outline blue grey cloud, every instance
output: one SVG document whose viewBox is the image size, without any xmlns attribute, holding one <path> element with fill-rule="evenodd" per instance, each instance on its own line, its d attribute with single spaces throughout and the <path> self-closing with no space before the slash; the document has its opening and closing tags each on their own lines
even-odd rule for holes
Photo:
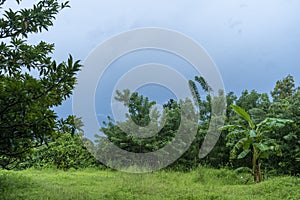
<svg viewBox="0 0 300 200">
<path fill-rule="evenodd" d="M 298 85 L 300 80 L 299 70 L 300 66 L 300 36 L 300 28 L 299 24 L 300 16 L 300 1 L 294 0 L 254 0 L 250 1 L 242 0 L 218 1 L 220 0 L 203 1 L 189 0 L 185 1 L 177 0 L 166 0 L 162 1 L 156 0 L 129 0 L 125 1 L 113 0 L 108 1 L 100 0 L 88 0 L 82 1 L 72 0 L 71 4 L 72 8 L 61 12 L 50 31 L 30 37 L 29 41 L 34 43 L 42 39 L 57 45 L 53 56 L 59 60 L 65 60 L 70 52 L 76 58 L 84 60 L 88 55 L 98 44 L 119 33 L 141 27 L 156 27 L 169 28 L 183 33 L 191 37 L 204 47 L 218 66 L 223 78 L 227 91 L 234 91 L 239 94 L 244 89 L 256 89 L 261 92 L 269 92 L 275 84 L 275 81 L 282 78 L 288 74 L 293 74 Z M 62 108 L 57 109 L 62 113 L 68 113 L 64 110 L 70 110 L 70 100 Z M 31 6 L 31 1 L 23 1 L 22 5 Z M 14 1 L 9 1 L 7 6 L 15 7 Z"/>
</svg>

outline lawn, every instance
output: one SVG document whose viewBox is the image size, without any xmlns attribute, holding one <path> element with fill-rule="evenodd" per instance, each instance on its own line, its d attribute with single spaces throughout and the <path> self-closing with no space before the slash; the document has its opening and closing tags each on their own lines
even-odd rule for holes
<svg viewBox="0 0 300 200">
<path fill-rule="evenodd" d="M 116 171 L 106 170 L 89 169 L 62 171 L 51 169 L 38 170 L 34 169 L 30 169 L 22 171 L 0 171 L 0 199 L 4 200 L 6 199 L 19 200 L 32 199 L 36 200 L 41 199 L 65 200 L 70 199 L 136 199 L 204 199 L 239 199 L 243 200 L 248 199 L 275 199 L 300 199 L 300 179 L 293 177 L 272 177 L 259 184 L 254 184 L 249 175 L 243 174 L 237 174 L 232 171 L 224 169 L 219 170 L 202 168 L 188 172 L 160 171 L 152 173 L 142 174 L 130 174 Z"/>
</svg>

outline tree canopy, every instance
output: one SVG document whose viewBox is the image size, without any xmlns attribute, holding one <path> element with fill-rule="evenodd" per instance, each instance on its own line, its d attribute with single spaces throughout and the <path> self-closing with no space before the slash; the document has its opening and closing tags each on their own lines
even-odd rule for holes
<svg viewBox="0 0 300 200">
<path fill-rule="evenodd" d="M 37 44 L 30 44 L 26 41 L 30 35 L 45 31 L 53 25 L 53 21 L 58 13 L 63 9 L 69 6 L 68 2 L 60 3 L 56 0 L 40 0 L 30 8 L 23 8 L 16 11 L 9 9 L 5 10 L 1 6 L 0 31 L 0 37 L 1 41 L 0 46 L 0 166 L 7 168 L 12 164 L 25 158 L 30 154 L 33 147 L 36 147 L 51 141 L 53 137 L 61 131 L 65 131 L 67 127 L 72 126 L 73 122 L 72 117 L 65 119 L 59 119 L 54 111 L 52 107 L 60 105 L 67 98 L 71 95 L 76 81 L 75 75 L 79 71 L 81 66 L 79 61 L 74 61 L 71 54 L 66 62 L 57 63 L 51 56 L 54 50 L 54 45 L 41 41 Z M 4 5 L 6 1 L 0 0 L 0 6 Z M 16 0 L 17 4 L 21 4 L 21 0 Z"/>
</svg>

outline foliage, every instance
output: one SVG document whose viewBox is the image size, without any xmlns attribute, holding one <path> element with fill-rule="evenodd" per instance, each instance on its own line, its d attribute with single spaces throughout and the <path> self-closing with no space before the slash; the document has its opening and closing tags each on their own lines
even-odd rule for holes
<svg viewBox="0 0 300 200">
<path fill-rule="evenodd" d="M 34 167 L 38 168 L 51 167 L 55 167 L 59 169 L 64 169 L 64 170 L 72 168 L 78 169 L 79 168 L 92 167 L 97 165 L 96 159 L 88 152 L 86 148 L 83 144 L 81 139 L 79 135 L 77 134 L 64 133 L 59 136 L 54 142 L 50 142 L 48 146 L 44 145 L 36 149 L 31 162 Z"/>
<path fill-rule="evenodd" d="M 252 172 L 255 182 L 257 183 L 262 181 L 262 174 L 260 165 L 261 159 L 267 159 L 272 151 L 274 151 L 281 156 L 280 146 L 276 142 L 276 140 L 272 139 L 270 133 L 274 134 L 277 129 L 283 128 L 286 124 L 294 122 L 293 121 L 284 119 L 272 118 L 267 118 L 261 122 L 257 124 L 253 122 L 250 116 L 245 110 L 238 106 L 232 104 L 231 106 L 235 112 L 247 122 L 249 126 L 237 125 L 227 125 L 222 127 L 222 130 L 228 130 L 228 134 L 227 137 L 228 141 L 227 145 L 231 147 L 231 160 L 236 158 L 240 159 L 244 158 L 251 153 L 252 157 Z"/>
<path fill-rule="evenodd" d="M 289 76 L 285 78 L 279 83 L 286 83 L 287 86 L 280 84 L 275 86 L 274 91 L 279 91 L 278 87 L 291 88 L 287 90 L 281 90 L 281 96 L 284 98 L 274 100 L 269 109 L 268 114 L 269 117 L 286 118 L 291 119 L 295 122 L 292 125 L 278 131 L 275 138 L 282 147 L 282 152 L 284 156 L 279 158 L 273 157 L 268 162 L 268 167 L 276 171 L 281 174 L 285 174 L 300 175 L 300 112 L 300 89 L 295 87 L 288 87 L 294 85 L 294 81 L 293 77 Z M 294 92 L 290 95 L 291 90 Z"/>
<path fill-rule="evenodd" d="M 26 159 L 34 147 L 37 147 L 51 141 L 57 132 L 63 132 L 63 127 L 72 125 L 71 120 L 58 120 L 57 114 L 53 111 L 53 107 L 60 105 L 67 98 L 71 95 L 76 81 L 75 75 L 79 71 L 80 67 L 79 61 L 74 61 L 71 55 L 67 62 L 57 63 L 50 56 L 54 49 L 54 44 L 49 44 L 43 41 L 35 45 L 28 44 L 27 38 L 32 34 L 48 30 L 59 11 L 69 6 L 68 2 L 59 4 L 57 0 L 40 0 L 30 9 L 25 8 L 15 11 L 11 9 L 5 10 L 1 7 L 2 16 L 0 19 L 0 83 L 0 163 L 1 167 L 6 168 L 14 167 L 14 164 Z M 1 0 L 0 5 L 4 4 L 6 0 Z M 35 72 L 38 76 L 32 76 Z M 22 1 L 17 0 L 17 4 Z"/>
<path fill-rule="evenodd" d="M 233 92 L 229 92 L 226 97 L 227 99 L 227 105 L 235 104 L 239 106 L 244 106 L 245 110 L 249 113 L 254 124 L 258 124 L 267 118 L 278 118 L 294 120 L 295 121 L 284 128 L 279 129 L 270 135 L 280 147 L 283 156 L 277 156 L 275 152 L 271 152 L 268 159 L 264 159 L 261 167 L 265 172 L 264 176 L 268 173 L 296 175 L 300 175 L 300 119 L 300 89 L 296 87 L 292 76 L 288 76 L 282 80 L 288 79 L 290 81 L 277 81 L 281 83 L 283 82 L 288 85 L 276 84 L 274 89 L 271 93 L 275 91 L 279 91 L 278 87 L 283 88 L 292 88 L 287 90 L 281 89 L 281 98 L 273 99 L 269 99 L 269 95 L 265 93 L 259 93 L 253 89 L 250 93 L 247 90 L 243 91 L 240 97 L 235 96 Z M 230 148 L 225 146 L 228 131 L 223 131 L 219 140 L 215 147 L 209 155 L 200 161 L 205 165 L 208 165 L 216 167 L 221 167 L 217 165 L 228 166 L 235 168 L 238 168 L 244 166 L 252 168 L 251 159 L 252 159 L 250 155 L 246 156 L 242 159 L 231 161 L 229 152 Z M 228 105 L 226 113 L 227 118 L 225 123 L 229 124 L 247 126 L 248 122 L 242 118 L 238 116 L 230 106 Z M 202 131 L 206 134 L 205 123 L 200 123 L 200 127 L 205 127 Z M 292 90 L 292 95 L 289 94 Z"/>
<path fill-rule="evenodd" d="M 151 101 L 135 92 L 131 94 L 128 90 L 123 91 L 123 93 L 117 92 L 116 99 L 128 107 L 129 112 L 124 121 L 120 122 L 113 122 L 111 119 L 108 123 L 104 122 L 105 126 L 100 129 L 107 137 L 100 138 L 99 142 L 97 156 L 105 157 L 106 152 L 110 150 L 105 145 L 108 140 L 120 148 L 129 152 L 142 153 L 154 152 L 162 148 L 171 143 L 179 132 L 183 137 L 177 137 L 177 147 L 176 145 L 169 148 L 174 155 L 182 154 L 182 151 L 189 151 L 183 146 L 190 146 L 185 144 L 193 142 L 189 131 L 194 128 L 195 134 L 197 130 L 197 121 L 194 120 L 194 124 L 193 125 L 190 119 L 196 118 L 194 106 L 189 99 L 177 101 L 171 100 L 164 105 L 162 114 L 159 113 L 157 109 L 153 108 L 155 102 Z M 198 148 L 193 148 L 193 153 L 190 152 L 182 156 L 179 160 L 174 163 L 173 167 L 178 167 L 180 165 L 188 168 L 193 164 L 194 166 L 197 162 L 190 163 L 190 159 L 197 159 Z M 127 163 L 123 155 L 118 155 L 114 152 L 114 156 L 118 157 L 118 162 Z M 155 161 L 148 166 L 144 167 L 151 167 L 159 165 L 161 164 Z M 108 160 L 114 163 L 117 161 Z M 184 117 L 182 117 L 182 112 L 184 112 Z"/>
<path fill-rule="evenodd" d="M 16 163 L 15 168 L 16 169 L 20 170 L 33 167 L 38 169 L 47 168 L 56 168 L 65 170 L 72 168 L 76 169 L 97 166 L 99 166 L 99 163 L 92 154 L 94 149 L 93 143 L 89 139 L 84 137 L 84 133 L 81 127 L 80 123 L 82 123 L 81 118 L 75 118 L 70 116 L 68 119 L 72 118 L 76 122 L 71 122 L 76 124 L 76 131 L 72 133 L 70 132 L 74 127 L 69 127 L 65 124 L 63 133 L 56 133 L 52 141 L 48 143 L 32 149 L 31 150 L 32 153 L 25 158 L 22 162 Z"/>
<path fill-rule="evenodd" d="M 224 106 L 226 100 L 228 104 L 229 99 L 224 95 L 224 91 L 218 91 L 218 95 L 212 97 L 210 93 L 213 92 L 211 88 L 203 77 L 194 76 L 195 81 L 200 84 L 200 91 L 195 82 L 191 80 L 189 82 L 190 89 L 192 92 L 194 99 L 197 103 L 199 107 L 199 124 L 198 133 L 190 149 L 187 153 L 191 153 L 190 150 L 193 151 L 192 155 L 194 158 L 189 161 L 193 162 L 192 166 L 197 166 L 200 162 L 200 164 L 207 165 L 214 167 L 220 167 L 225 166 L 228 162 L 228 155 L 229 149 L 225 145 L 226 141 L 223 135 L 220 136 L 215 134 L 218 132 L 219 124 L 223 124 L 224 119 L 223 114 L 223 110 L 229 111 Z M 214 140 L 207 139 L 208 142 L 204 144 L 205 138 L 210 136 Z M 217 137 L 217 144 L 214 143 L 215 137 Z M 211 150 L 211 145 L 215 147 Z M 204 94 L 200 95 L 201 90 Z M 212 107 L 216 108 L 212 111 Z M 199 151 L 200 147 L 201 149 L 200 153 Z M 203 154 L 205 156 L 203 159 Z M 194 152 L 198 151 L 198 153 Z"/>
<path fill-rule="evenodd" d="M 235 148 L 237 160 L 232 160 L 234 152 L 230 143 L 233 145 L 241 139 L 247 136 L 247 131 L 241 131 L 241 138 L 232 135 L 229 130 L 223 130 L 221 135 L 215 146 L 206 157 L 200 159 L 198 155 L 201 146 L 208 131 L 208 127 L 220 119 L 215 118 L 211 113 L 211 104 L 218 104 L 226 97 L 227 105 L 236 104 L 239 106 L 245 106 L 244 118 L 240 117 L 236 114 L 235 110 L 240 110 L 236 107 L 228 106 L 226 110 L 226 124 L 231 124 L 242 130 L 248 128 L 254 131 L 257 137 L 252 138 L 248 138 L 247 142 L 251 140 L 258 145 L 257 147 L 261 152 L 259 160 L 264 159 L 260 167 L 265 172 L 264 177 L 269 173 L 299 175 L 300 163 L 300 151 L 299 146 L 300 122 L 299 118 L 300 114 L 300 90 L 296 88 L 291 96 L 285 95 L 287 98 L 274 101 L 270 100 L 268 94 L 255 91 L 248 92 L 247 90 L 243 91 L 241 96 L 237 97 L 233 92 L 229 92 L 225 97 L 220 90 L 220 95 L 213 97 L 209 94 L 201 95 L 199 91 L 206 92 L 205 88 L 197 88 L 196 82 L 189 80 L 190 88 L 199 107 L 199 117 L 198 132 L 191 145 L 178 160 L 168 167 L 186 171 L 199 165 L 199 164 L 218 168 L 226 166 L 234 168 L 247 167 L 252 168 L 252 159 L 251 148 L 246 151 L 241 149 Z M 135 109 L 135 114 L 131 108 L 133 115 L 129 114 L 124 122 L 115 123 L 111 120 L 101 129 L 108 139 L 118 146 L 132 152 L 152 152 L 162 147 L 170 141 L 175 136 L 180 123 L 181 103 L 172 99 L 164 105 L 164 112 L 161 117 L 152 107 L 156 104 L 150 101 L 146 97 L 142 97 L 137 94 L 131 96 L 130 91 L 123 91 L 123 93 L 119 92 L 117 99 L 128 106 L 129 99 L 131 98 L 131 107 Z M 142 131 L 146 129 L 135 127 L 131 116 L 138 116 L 138 112 L 144 112 L 139 119 L 146 125 L 143 121 L 145 119 L 148 124 L 153 120 L 152 129 L 159 130 L 157 137 L 143 138 L 135 138 L 140 132 L 146 135 L 151 134 Z M 274 127 L 288 122 L 290 124 L 284 128 L 273 129 Z M 283 156 L 277 156 L 276 151 L 280 147 Z M 100 139 L 100 143 L 105 143 L 105 137 Z M 279 121 L 280 118 L 295 121 Z M 220 106 L 216 106 L 218 111 L 223 109 Z M 136 134 L 134 135 L 126 134 L 129 132 Z M 163 127 L 161 122 L 166 120 Z M 270 146 L 267 149 L 264 145 Z M 97 152 L 98 155 L 104 152 Z M 145 105 L 143 109 L 140 105 Z M 129 130 L 128 127 L 135 128 Z M 263 157 L 269 157 L 265 160 Z M 230 138 L 230 142 L 226 140 Z"/>
<path fill-rule="evenodd" d="M 152 152 L 158 150 L 174 138 L 174 131 L 177 129 L 180 122 L 178 115 L 180 111 L 178 106 L 168 111 L 171 114 L 161 116 L 161 121 L 159 119 L 160 116 L 158 110 L 152 108 L 156 103 L 142 96 L 135 92 L 131 94 L 129 90 L 124 90 L 123 93 L 118 91 L 117 94 L 116 99 L 128 107 L 129 112 L 126 116 L 126 121 L 113 122 L 111 119 L 108 123 L 104 122 L 105 127 L 101 127 L 100 131 L 104 133 L 107 136 L 99 139 L 97 148 L 98 150 L 96 156 L 103 157 L 109 150 L 105 145 L 107 140 L 108 140 L 120 148 L 129 152 L 142 153 Z M 125 159 L 121 154 L 118 159 L 118 162 L 126 163 Z M 160 122 L 165 121 L 163 129 L 161 126 Z M 112 160 L 109 162 L 117 162 Z"/>
<path fill-rule="evenodd" d="M 126 120 L 115 123 L 111 120 L 108 123 L 104 122 L 105 127 L 103 127 L 99 130 L 106 135 L 108 140 L 109 140 L 119 147 L 127 151 L 138 153 L 144 153 L 154 151 L 161 145 L 159 142 L 155 142 L 154 138 L 145 138 L 145 139 L 133 136 L 129 133 L 143 134 L 147 134 L 143 131 L 150 130 L 141 128 L 150 124 L 150 119 L 152 119 L 152 125 L 159 127 L 158 120 L 159 115 L 157 110 L 151 110 L 152 106 L 156 103 L 153 101 L 150 102 L 148 98 L 144 98 L 141 94 L 139 96 L 137 92 L 131 93 L 133 94 L 128 93 L 128 90 L 123 91 L 123 97 L 121 92 L 117 93 L 116 99 L 124 103 L 125 106 L 128 106 L 129 113 L 126 117 Z M 127 93 L 129 96 L 128 101 L 124 100 Z M 158 129 L 154 127 L 153 129 Z M 167 137 L 164 138 L 167 139 Z"/>
<path fill-rule="evenodd" d="M 277 81 L 274 89 L 271 93 L 272 96 L 275 101 L 276 101 L 284 99 L 291 98 L 296 89 L 295 87 L 294 80 L 293 76 L 289 75 L 282 80 Z"/>
<path fill-rule="evenodd" d="M 151 121 L 150 116 L 150 110 L 153 105 L 155 105 L 155 102 L 150 102 L 148 98 L 149 97 L 139 96 L 137 92 L 135 92 L 131 94 L 129 90 L 125 90 L 123 94 L 118 91 L 117 90 L 117 95 L 115 99 L 122 103 L 126 106 L 128 106 L 128 111 L 129 109 L 130 116 L 126 116 L 129 118 L 137 125 L 140 126 L 147 126 L 150 122 Z"/>
</svg>

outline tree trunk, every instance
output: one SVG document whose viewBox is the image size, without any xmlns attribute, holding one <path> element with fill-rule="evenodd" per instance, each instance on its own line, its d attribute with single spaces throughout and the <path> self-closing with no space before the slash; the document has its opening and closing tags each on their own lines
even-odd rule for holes
<svg viewBox="0 0 300 200">
<path fill-rule="evenodd" d="M 260 166 L 259 159 L 257 159 L 253 161 L 254 175 L 253 173 L 255 183 L 258 183 L 262 181 L 262 178 Z"/>
</svg>

